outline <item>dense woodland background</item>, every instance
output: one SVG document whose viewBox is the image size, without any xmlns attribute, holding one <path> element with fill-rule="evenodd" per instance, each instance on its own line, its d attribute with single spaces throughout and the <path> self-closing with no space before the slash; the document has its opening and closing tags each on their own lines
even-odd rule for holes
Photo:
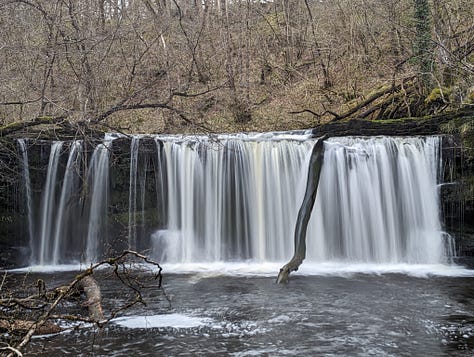
<svg viewBox="0 0 474 357">
<path fill-rule="evenodd" d="M 46 121 L 93 124 L 101 123 L 102 127 L 134 132 L 216 132 L 246 130 L 279 130 L 311 127 L 323 122 L 348 118 L 384 119 L 419 116 L 472 107 L 474 100 L 474 8 L 471 0 L 317 0 L 63 0 L 0 0 L 0 126 L 15 122 Z"/>
</svg>

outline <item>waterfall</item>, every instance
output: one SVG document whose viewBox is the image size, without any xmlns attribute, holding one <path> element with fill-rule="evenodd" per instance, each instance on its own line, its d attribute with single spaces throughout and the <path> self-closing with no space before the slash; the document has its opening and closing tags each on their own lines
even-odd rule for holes
<svg viewBox="0 0 474 357">
<path fill-rule="evenodd" d="M 136 218 L 137 210 L 137 185 L 138 163 L 138 158 L 140 138 L 138 137 L 132 137 L 131 143 L 130 156 L 130 168 L 129 175 L 130 179 L 129 186 L 129 212 L 128 235 L 128 249 L 136 249 L 137 231 L 137 222 Z"/>
<path fill-rule="evenodd" d="M 168 232 L 160 232 L 156 239 L 163 241 L 163 246 L 156 249 L 161 250 L 167 245 L 172 245 L 175 249 L 166 251 L 167 259 L 178 262 L 237 260 L 256 259 L 260 261 L 283 259 L 292 246 L 292 232 L 299 204 L 295 199 L 300 191 L 304 191 L 304 181 L 301 172 L 308 155 L 313 145 L 313 141 L 284 140 L 279 141 L 267 140 L 245 140 L 230 137 L 214 142 L 204 139 L 196 141 L 164 141 L 164 148 L 168 187 Z"/>
<path fill-rule="evenodd" d="M 68 216 L 71 203 L 75 198 L 74 196 L 77 191 L 76 186 L 78 180 L 80 176 L 77 162 L 80 157 L 82 146 L 82 141 L 74 141 L 71 146 L 70 151 L 62 184 L 61 194 L 56 216 L 55 232 L 53 236 L 53 246 L 52 255 L 50 263 L 54 265 L 58 264 L 62 255 L 63 257 L 64 242 L 68 239 L 63 236 L 67 234 L 64 229 L 65 224 L 71 218 Z"/>
<path fill-rule="evenodd" d="M 53 264 L 97 261 L 110 248 L 122 250 L 121 240 L 126 239 L 122 247 L 134 249 L 151 249 L 152 255 L 161 262 L 170 263 L 223 262 L 284 262 L 293 254 L 293 236 L 297 213 L 304 195 L 309 159 L 315 140 L 304 132 L 295 133 L 249 134 L 180 137 L 174 136 L 135 137 L 131 139 L 130 154 L 110 158 L 113 150 L 122 150 L 122 146 L 112 147 L 113 137 L 109 136 L 96 147 L 89 160 L 81 142 L 71 142 L 66 167 L 59 165 L 63 142 L 52 142 L 41 203 L 34 205 L 29 182 L 29 164 L 25 141 L 19 140 L 22 161 L 31 236 L 32 264 Z M 416 138 L 348 138 L 327 139 L 317 198 L 307 233 L 307 263 L 431 264 L 448 263 L 453 251 L 451 237 L 441 230 L 438 187 L 440 162 L 440 139 L 436 137 Z M 34 232 L 35 209 L 40 209 L 39 231 Z M 86 173 L 74 168 L 79 161 L 90 164 Z M 113 230 L 114 246 L 109 247 L 109 230 Z M 114 176 L 109 177 L 110 166 L 114 166 Z M 60 166 L 65 170 L 64 176 L 60 175 Z M 80 175 L 87 175 L 86 179 L 79 180 Z"/>
<path fill-rule="evenodd" d="M 99 144 L 94 151 L 92 156 L 88 173 L 88 181 L 90 189 L 89 196 L 90 202 L 90 206 L 88 224 L 85 258 L 86 262 L 95 262 L 100 256 L 100 252 L 105 250 L 104 246 L 107 239 L 107 223 L 109 195 L 109 162 L 112 140 L 106 139 L 103 143 Z"/>
<path fill-rule="evenodd" d="M 33 201 L 32 196 L 31 187 L 31 183 L 29 166 L 28 151 L 27 144 L 25 139 L 18 139 L 22 161 L 23 175 L 23 179 L 25 187 L 27 213 L 28 225 L 28 233 L 29 243 L 31 247 L 33 245 L 34 233 Z"/>
<path fill-rule="evenodd" d="M 34 256 L 34 260 L 41 265 L 51 262 L 52 244 L 53 221 L 55 212 L 55 203 L 56 189 L 58 184 L 57 180 L 58 166 L 63 142 L 54 142 L 51 147 L 47 171 L 46 181 L 42 196 L 40 230 L 38 254 Z"/>
<path fill-rule="evenodd" d="M 308 239 L 308 259 L 316 261 L 334 261 L 385 263 L 439 263 L 447 259 L 439 217 L 438 177 L 440 157 L 440 139 L 435 137 L 421 138 L 393 138 L 382 137 L 369 139 L 353 138 L 344 138 L 332 139 L 325 143 L 325 156 L 314 213 L 310 225 Z"/>
<path fill-rule="evenodd" d="M 223 261 L 249 260 L 259 262 L 284 260 L 292 256 L 293 234 L 298 209 L 303 197 L 308 160 L 314 140 L 244 140 L 232 137 L 221 140 L 218 146 L 207 140 L 188 141 L 174 140 L 164 141 L 168 180 L 168 229 L 159 231 L 154 237 L 155 249 L 160 252 L 160 258 L 172 262 Z M 315 208 L 308 230 L 308 261 L 319 262 L 433 264 L 447 262 L 450 248 L 444 241 L 440 223 L 437 185 L 440 157 L 440 139 L 435 137 L 421 138 L 379 138 L 334 138 L 325 143 L 325 156 Z"/>
</svg>

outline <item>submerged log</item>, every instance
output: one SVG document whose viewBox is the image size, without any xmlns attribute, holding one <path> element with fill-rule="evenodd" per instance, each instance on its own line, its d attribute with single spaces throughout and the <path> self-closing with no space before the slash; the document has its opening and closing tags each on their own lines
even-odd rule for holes
<svg viewBox="0 0 474 357">
<path fill-rule="evenodd" d="M 306 189 L 303 201 L 299 210 L 296 224 L 294 238 L 295 250 L 294 255 L 290 261 L 280 269 L 277 279 L 277 283 L 288 283 L 289 275 L 292 271 L 297 271 L 299 267 L 305 258 L 306 254 L 306 237 L 307 227 L 315 201 L 323 161 L 324 151 L 324 140 L 328 137 L 325 135 L 317 141 L 312 150 L 309 166 Z"/>
<path fill-rule="evenodd" d="M 84 291 L 87 300 L 82 304 L 88 308 L 89 318 L 93 320 L 98 322 L 104 320 L 104 316 L 102 307 L 101 302 L 101 293 L 100 288 L 96 280 L 91 276 L 86 276 L 80 280 L 78 284 L 79 289 Z"/>
</svg>

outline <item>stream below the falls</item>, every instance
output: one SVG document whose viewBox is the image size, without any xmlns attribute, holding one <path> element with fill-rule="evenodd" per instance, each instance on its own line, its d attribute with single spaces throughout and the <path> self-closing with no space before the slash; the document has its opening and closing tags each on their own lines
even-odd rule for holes
<svg viewBox="0 0 474 357">
<path fill-rule="evenodd" d="M 145 291 L 146 307 L 133 308 L 111 322 L 102 330 L 89 326 L 68 330 L 57 335 L 34 337 L 28 352 L 38 356 L 58 356 L 62 355 L 91 356 L 282 356 L 469 356 L 474 352 L 474 288 L 472 271 L 460 269 L 454 271 L 455 276 L 416 276 L 416 267 L 413 274 L 388 273 L 384 274 L 346 273 L 315 275 L 294 274 L 288 285 L 277 285 L 273 275 L 166 274 L 163 286 L 170 299 L 169 304 L 159 291 Z M 123 299 L 123 287 L 105 282 L 102 287 L 104 306 L 106 311 Z M 68 273 L 32 273 L 30 278 L 41 277 L 57 283 L 67 281 Z"/>
</svg>

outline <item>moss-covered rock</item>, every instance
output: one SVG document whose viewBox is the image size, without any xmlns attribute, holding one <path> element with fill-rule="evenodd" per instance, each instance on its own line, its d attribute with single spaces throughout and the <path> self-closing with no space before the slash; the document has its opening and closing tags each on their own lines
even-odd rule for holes
<svg viewBox="0 0 474 357">
<path fill-rule="evenodd" d="M 450 102 L 450 97 L 453 93 L 453 88 L 451 87 L 437 87 L 432 90 L 430 94 L 426 97 L 425 102 L 427 105 L 431 105 L 435 103 L 445 103 Z"/>
</svg>

